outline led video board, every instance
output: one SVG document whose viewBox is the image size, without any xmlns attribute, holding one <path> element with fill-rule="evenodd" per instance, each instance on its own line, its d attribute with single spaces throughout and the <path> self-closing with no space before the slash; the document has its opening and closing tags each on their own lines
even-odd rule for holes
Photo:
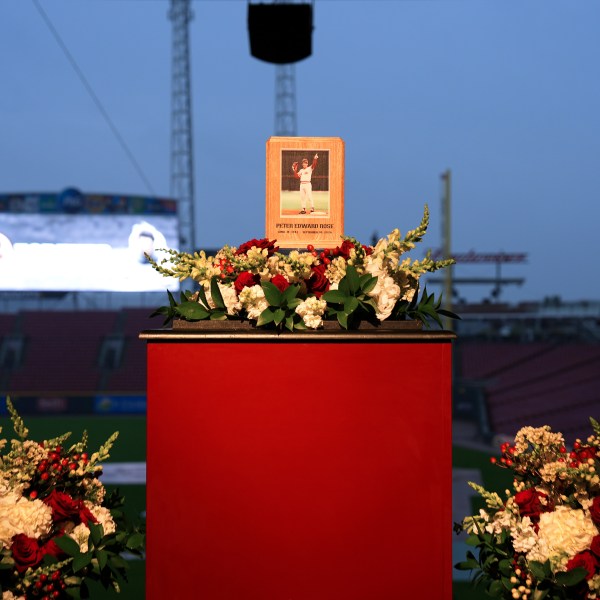
<svg viewBox="0 0 600 600">
<path fill-rule="evenodd" d="M 84 194 L 72 187 L 59 193 L 0 194 L 0 291 L 119 291 L 130 292 L 170 290 L 178 289 L 178 281 L 163 277 L 151 268 L 144 256 L 145 251 L 156 259 L 161 259 L 160 248 L 176 248 L 178 244 L 178 220 L 175 200 L 165 198 L 119 195 Z"/>
</svg>

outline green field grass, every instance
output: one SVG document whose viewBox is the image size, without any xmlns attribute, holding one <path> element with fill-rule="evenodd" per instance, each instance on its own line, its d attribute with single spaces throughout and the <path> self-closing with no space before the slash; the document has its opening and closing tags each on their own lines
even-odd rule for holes
<svg viewBox="0 0 600 600">
<path fill-rule="evenodd" d="M 297 214 L 301 210 L 300 191 L 289 191 L 287 192 L 281 192 L 281 207 L 282 215 Z M 315 210 L 319 212 L 325 212 L 327 217 L 329 216 L 330 202 L 330 195 L 329 191 L 313 191 L 313 198 L 315 205 Z"/>
</svg>

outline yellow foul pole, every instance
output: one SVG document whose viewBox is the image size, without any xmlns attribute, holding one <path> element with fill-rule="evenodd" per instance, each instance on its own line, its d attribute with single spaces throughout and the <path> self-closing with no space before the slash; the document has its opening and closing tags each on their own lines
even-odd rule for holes
<svg viewBox="0 0 600 600">
<path fill-rule="evenodd" d="M 443 259 L 451 258 L 451 170 L 447 169 L 441 176 L 443 184 L 442 201 L 442 231 Z M 444 276 L 443 296 L 444 304 L 444 308 L 451 311 L 452 309 L 452 287 L 453 267 L 451 266 L 443 270 Z M 452 319 L 445 319 L 445 325 L 446 329 L 452 329 Z"/>
</svg>

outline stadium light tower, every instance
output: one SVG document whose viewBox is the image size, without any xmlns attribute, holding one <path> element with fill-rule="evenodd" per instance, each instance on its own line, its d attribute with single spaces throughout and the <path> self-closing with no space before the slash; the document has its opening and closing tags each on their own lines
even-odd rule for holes
<svg viewBox="0 0 600 600">
<path fill-rule="evenodd" d="M 314 1 L 275 0 L 270 4 L 264 3 L 254 4 L 250 2 L 248 6 L 248 24 L 251 54 L 256 58 L 276 65 L 275 106 L 275 134 L 279 136 L 295 136 L 297 128 L 296 109 L 295 63 L 311 55 L 312 51 L 313 7 Z"/>
<path fill-rule="evenodd" d="M 296 136 L 297 132 L 296 101 L 295 70 L 294 64 L 276 65 L 275 117 L 275 135 L 280 136 Z"/>
<path fill-rule="evenodd" d="M 179 238 L 180 250 L 191 252 L 196 249 L 195 236 L 194 201 L 194 170 L 190 73 L 189 24 L 192 18 L 191 0 L 170 0 L 169 18 L 172 22 L 172 72 L 171 123 L 171 172 L 170 195 L 178 200 Z"/>
</svg>

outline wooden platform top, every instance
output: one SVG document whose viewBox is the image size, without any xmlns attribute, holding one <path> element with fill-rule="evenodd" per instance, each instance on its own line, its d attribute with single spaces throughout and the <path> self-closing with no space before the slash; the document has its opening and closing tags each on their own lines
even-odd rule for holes
<svg viewBox="0 0 600 600">
<path fill-rule="evenodd" d="M 149 330 L 143 331 L 139 337 L 148 342 L 218 342 L 307 343 L 329 342 L 342 343 L 375 343 L 379 342 L 394 343 L 448 343 L 457 338 L 456 334 L 450 331 L 442 330 L 397 330 L 381 328 L 377 329 L 348 331 L 344 330 L 320 330 L 309 332 L 291 332 L 287 331 L 280 333 L 272 330 L 254 329 L 237 330 L 225 329 L 213 329 L 209 330 L 191 329 L 187 330 L 177 329 Z"/>
</svg>

